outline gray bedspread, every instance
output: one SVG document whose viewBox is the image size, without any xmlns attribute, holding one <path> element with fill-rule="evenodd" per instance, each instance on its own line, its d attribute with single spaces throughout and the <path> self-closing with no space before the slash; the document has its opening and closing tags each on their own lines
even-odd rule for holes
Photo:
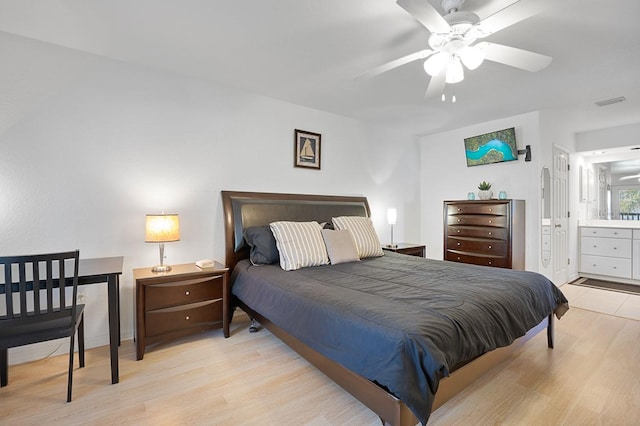
<svg viewBox="0 0 640 426">
<path fill-rule="evenodd" d="M 558 288 L 542 275 L 536 273 L 478 266 L 386 253 L 385 256 L 350 263 L 306 268 L 296 271 L 285 272 L 277 265 L 253 266 L 247 261 L 238 262 L 232 277 L 232 293 L 248 306 L 309 346 L 352 371 L 385 387 L 405 403 L 423 424 L 427 423 L 439 381 L 457 366 L 495 348 L 509 345 L 553 312 L 559 318 L 568 308 L 567 300 Z"/>
</svg>

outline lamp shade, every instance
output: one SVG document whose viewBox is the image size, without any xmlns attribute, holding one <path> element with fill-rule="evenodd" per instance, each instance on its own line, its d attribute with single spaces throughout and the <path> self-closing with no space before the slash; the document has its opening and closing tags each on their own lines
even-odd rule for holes
<svg viewBox="0 0 640 426">
<path fill-rule="evenodd" d="M 146 214 L 146 235 L 145 242 L 171 242 L 180 240 L 180 234 L 178 214 Z"/>
<path fill-rule="evenodd" d="M 393 225 L 395 225 L 397 221 L 397 210 L 394 208 L 390 208 L 387 210 L 387 214 L 388 224 Z"/>
</svg>

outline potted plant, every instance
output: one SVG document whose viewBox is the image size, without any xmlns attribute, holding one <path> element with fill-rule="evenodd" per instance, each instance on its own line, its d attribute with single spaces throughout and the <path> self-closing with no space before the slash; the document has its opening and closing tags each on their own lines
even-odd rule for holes
<svg viewBox="0 0 640 426">
<path fill-rule="evenodd" d="M 482 181 L 478 186 L 479 191 L 478 195 L 481 200 L 487 200 L 492 198 L 493 194 L 491 190 L 492 184 L 485 181 Z"/>
</svg>

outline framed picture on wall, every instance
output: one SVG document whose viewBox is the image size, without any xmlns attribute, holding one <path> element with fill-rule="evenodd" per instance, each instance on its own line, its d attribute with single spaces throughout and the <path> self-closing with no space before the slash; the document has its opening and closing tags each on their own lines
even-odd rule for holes
<svg viewBox="0 0 640 426">
<path fill-rule="evenodd" d="M 321 160 L 321 134 L 295 129 L 294 134 L 294 167 L 310 168 L 320 170 Z"/>
</svg>

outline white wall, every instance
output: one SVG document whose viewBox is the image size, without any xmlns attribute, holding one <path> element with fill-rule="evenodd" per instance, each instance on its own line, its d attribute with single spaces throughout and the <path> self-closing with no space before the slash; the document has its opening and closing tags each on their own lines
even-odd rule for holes
<svg viewBox="0 0 640 426">
<path fill-rule="evenodd" d="M 191 79 L 102 58 L 0 32 L 0 50 L 4 53 L 0 74 L 0 253 L 6 255 L 80 248 L 81 258 L 124 255 L 124 273 L 121 280 L 122 337 L 132 339 L 133 321 L 133 296 L 132 269 L 158 264 L 158 245 L 144 243 L 144 214 L 163 211 L 180 213 L 181 241 L 166 244 L 166 264 L 179 264 L 209 257 L 224 261 L 223 230 L 220 190 L 237 190 L 334 194 L 363 194 L 369 198 L 375 224 L 384 243 L 389 233 L 385 214 L 387 207 L 398 207 L 399 217 L 395 239 L 419 235 L 420 223 L 417 211 L 419 195 L 418 164 L 414 139 L 398 132 L 387 132 L 354 120 Z M 86 338 L 88 347 L 108 344 L 106 284 L 82 287 L 86 297 Z M 322 133 L 321 171 L 293 168 L 293 133 L 295 128 Z M 14 363 L 43 356 L 58 346 L 57 342 L 12 349 L 9 362 Z"/>
<path fill-rule="evenodd" d="M 491 183 L 495 198 L 500 190 L 506 191 L 508 198 L 525 200 L 526 208 L 526 269 L 537 271 L 539 258 L 538 254 L 539 242 L 539 219 L 540 159 L 539 114 L 535 112 L 506 118 L 420 138 L 421 162 L 422 238 L 427 244 L 427 256 L 434 259 L 443 259 L 443 201 L 467 199 L 467 192 L 478 192 L 477 185 L 485 180 Z M 524 149 L 526 145 L 531 145 L 532 161 L 525 163 L 523 155 L 516 161 L 471 167 L 467 167 L 464 146 L 464 138 L 503 129 L 515 126 L 518 149 Z"/>
</svg>

